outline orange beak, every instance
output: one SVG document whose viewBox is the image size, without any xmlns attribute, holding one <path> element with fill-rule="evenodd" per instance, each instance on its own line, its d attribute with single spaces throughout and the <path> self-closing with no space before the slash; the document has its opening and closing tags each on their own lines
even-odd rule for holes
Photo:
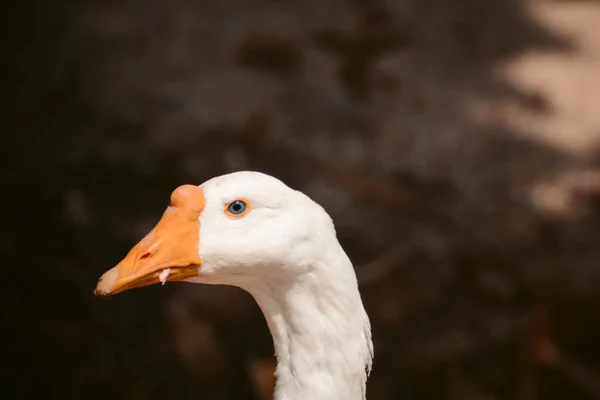
<svg viewBox="0 0 600 400">
<path fill-rule="evenodd" d="M 158 223 L 147 236 L 136 245 L 118 265 L 103 274 L 98 283 L 94 293 L 100 296 L 109 296 L 130 289 L 149 285 L 161 282 L 160 275 L 163 270 L 170 269 L 167 281 L 178 281 L 197 275 L 197 269 L 202 263 L 198 252 L 199 238 L 199 216 L 205 205 L 204 191 L 199 187 L 190 185 L 184 185 L 177 188 L 171 195 L 171 203 Z"/>
</svg>

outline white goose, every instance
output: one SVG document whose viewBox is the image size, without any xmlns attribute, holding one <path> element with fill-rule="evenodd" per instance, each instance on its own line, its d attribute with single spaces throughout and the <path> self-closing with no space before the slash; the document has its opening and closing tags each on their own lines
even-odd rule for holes
<svg viewBox="0 0 600 400">
<path fill-rule="evenodd" d="M 171 203 L 154 229 L 132 249 L 122 261 L 100 278 L 95 293 L 101 296 L 107 296 L 133 288 L 168 281 L 184 281 L 198 283 L 235 285 L 250 293 L 263 311 L 273 338 L 277 360 L 275 400 L 365 400 L 365 388 L 373 357 L 370 323 L 362 303 L 353 266 L 337 240 L 332 220 L 323 208 L 301 192 L 293 190 L 275 178 L 261 173 L 244 171 L 216 177 L 199 186 L 185 185 L 178 188 L 171 194 Z"/>
</svg>

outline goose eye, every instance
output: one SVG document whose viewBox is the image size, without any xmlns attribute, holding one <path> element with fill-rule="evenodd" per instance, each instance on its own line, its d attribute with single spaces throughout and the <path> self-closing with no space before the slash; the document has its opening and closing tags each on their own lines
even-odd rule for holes
<svg viewBox="0 0 600 400">
<path fill-rule="evenodd" d="M 227 207 L 226 208 L 226 213 L 231 216 L 236 217 L 240 217 L 244 215 L 245 215 L 249 208 L 246 202 L 242 200 L 236 200 L 230 203 L 229 203 Z"/>
</svg>

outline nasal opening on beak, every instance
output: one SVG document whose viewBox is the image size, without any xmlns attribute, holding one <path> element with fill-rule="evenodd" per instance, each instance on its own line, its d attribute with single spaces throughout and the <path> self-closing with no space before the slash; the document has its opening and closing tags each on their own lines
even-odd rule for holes
<svg viewBox="0 0 600 400">
<path fill-rule="evenodd" d="M 103 274 L 98 283 L 94 293 L 100 296 L 109 296 L 130 289 L 155 284 L 165 280 L 172 281 L 184 280 L 196 275 L 201 262 L 198 250 L 200 226 L 199 217 L 204 208 L 205 200 L 202 188 L 191 185 L 184 185 L 179 187 L 172 193 L 170 204 L 157 224 L 137 245 L 133 247 L 123 260 L 114 267 Z"/>
</svg>

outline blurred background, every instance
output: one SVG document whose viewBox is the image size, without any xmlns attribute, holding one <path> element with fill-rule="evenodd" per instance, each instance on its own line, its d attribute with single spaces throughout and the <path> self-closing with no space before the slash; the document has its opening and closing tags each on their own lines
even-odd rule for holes
<svg viewBox="0 0 600 400">
<path fill-rule="evenodd" d="M 600 49 L 600 2 L 544 0 L 328 0 L 234 0 L 212 1 L 172 0 L 7 0 L 0 8 L 2 170 L 0 176 L 4 213 L 0 227 L 2 335 L 0 397 L 6 399 L 109 399 L 270 399 L 272 387 L 273 347 L 263 316 L 251 297 L 237 288 L 173 284 L 126 292 L 107 302 L 91 295 L 100 274 L 117 263 L 160 218 L 174 187 L 246 168 L 272 174 L 321 203 L 335 220 L 341 242 L 355 264 L 365 304 L 372 321 L 376 358 L 368 389 L 369 400 L 410 399 L 490 400 L 600 399 Z"/>
</svg>

